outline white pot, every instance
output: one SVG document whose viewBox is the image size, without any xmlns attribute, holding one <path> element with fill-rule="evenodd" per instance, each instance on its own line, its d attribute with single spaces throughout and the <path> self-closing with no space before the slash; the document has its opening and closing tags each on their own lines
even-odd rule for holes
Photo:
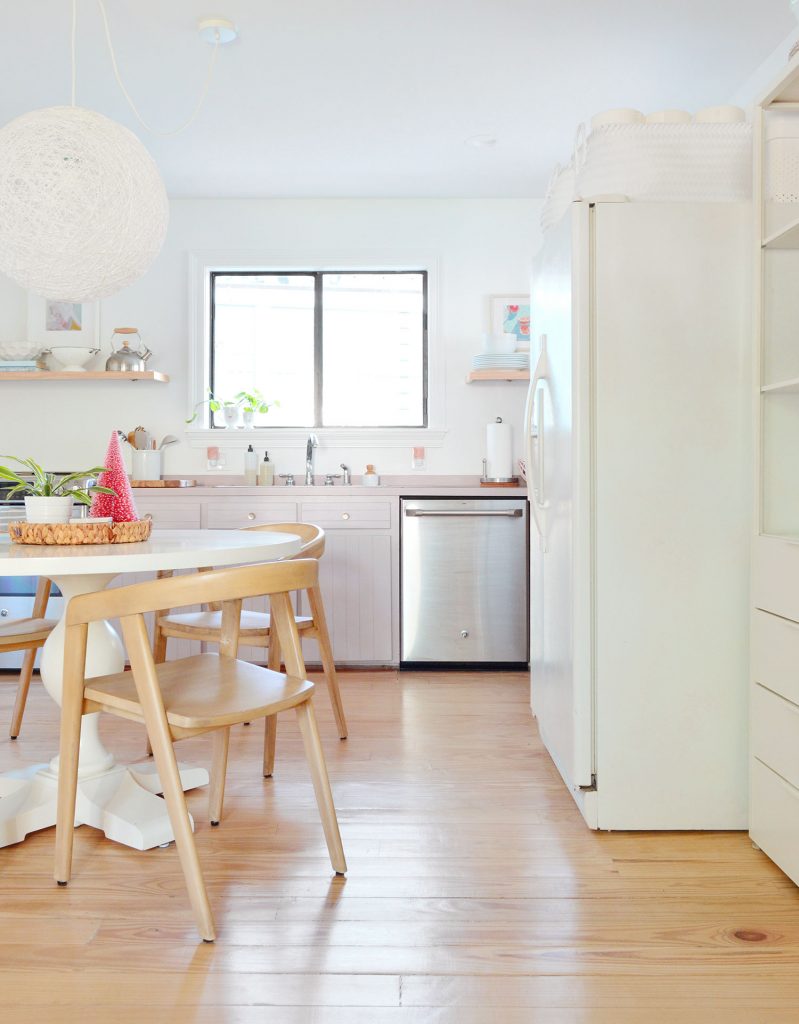
<svg viewBox="0 0 799 1024">
<path fill-rule="evenodd" d="M 252 428 L 254 419 L 254 411 L 245 409 L 242 412 L 243 424 L 246 429 Z"/>
<path fill-rule="evenodd" d="M 226 427 L 231 428 L 236 427 L 239 417 L 239 406 L 225 406 L 222 410 Z"/>
<path fill-rule="evenodd" d="M 26 519 L 30 523 L 68 523 L 72 514 L 73 500 L 71 496 L 48 497 L 36 496 L 25 496 Z"/>
</svg>

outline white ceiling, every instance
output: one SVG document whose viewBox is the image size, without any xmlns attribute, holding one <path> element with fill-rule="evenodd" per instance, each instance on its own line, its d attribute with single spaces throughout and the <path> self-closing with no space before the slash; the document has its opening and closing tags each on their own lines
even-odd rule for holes
<svg viewBox="0 0 799 1024">
<path fill-rule="evenodd" d="M 172 196 L 542 196 L 553 163 L 569 153 L 575 125 L 598 110 L 618 106 L 690 109 L 725 101 L 796 25 L 784 0 L 405 0 L 106 0 L 123 76 L 144 115 L 165 131 L 179 124 L 191 110 L 204 76 L 209 47 L 194 32 L 197 18 L 214 13 L 233 19 L 241 38 L 220 51 L 215 80 L 200 119 L 183 134 L 164 140 L 140 131 L 114 82 L 95 0 L 79 0 L 79 102 L 115 118 L 139 132 L 158 161 Z M 69 0 L 5 1 L 0 52 L 5 86 L 0 97 L 0 124 L 29 109 L 69 102 Z M 493 148 L 473 149 L 464 140 L 483 133 L 498 138 Z"/>
</svg>

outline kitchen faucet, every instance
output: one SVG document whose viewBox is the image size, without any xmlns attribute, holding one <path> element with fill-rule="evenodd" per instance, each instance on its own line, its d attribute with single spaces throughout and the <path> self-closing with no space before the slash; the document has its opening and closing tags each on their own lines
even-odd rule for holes
<svg viewBox="0 0 799 1024">
<path fill-rule="evenodd" d="M 306 460 L 305 485 L 314 485 L 314 450 L 318 445 L 318 438 L 314 433 L 310 433 L 306 445 Z"/>
</svg>

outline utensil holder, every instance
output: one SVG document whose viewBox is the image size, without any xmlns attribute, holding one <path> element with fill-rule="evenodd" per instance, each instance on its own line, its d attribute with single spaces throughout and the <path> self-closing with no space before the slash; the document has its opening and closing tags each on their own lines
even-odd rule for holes
<svg viewBox="0 0 799 1024">
<path fill-rule="evenodd" d="M 160 480 L 162 472 L 162 452 L 158 450 L 133 450 L 132 455 L 132 480 L 137 481 L 147 481 Z"/>
</svg>

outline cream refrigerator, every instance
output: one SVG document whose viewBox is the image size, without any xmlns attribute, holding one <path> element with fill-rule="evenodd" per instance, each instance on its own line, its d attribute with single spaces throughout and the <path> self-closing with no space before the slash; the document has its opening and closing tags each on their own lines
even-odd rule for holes
<svg viewBox="0 0 799 1024">
<path fill-rule="evenodd" d="M 534 266 L 531 301 L 532 374 L 524 418 L 531 530 L 531 703 L 544 743 L 589 827 L 602 829 L 744 829 L 747 825 L 747 772 L 748 556 L 750 529 L 749 278 L 746 258 L 750 206 L 736 203 L 657 204 L 610 201 L 578 202 L 549 232 Z"/>
</svg>

